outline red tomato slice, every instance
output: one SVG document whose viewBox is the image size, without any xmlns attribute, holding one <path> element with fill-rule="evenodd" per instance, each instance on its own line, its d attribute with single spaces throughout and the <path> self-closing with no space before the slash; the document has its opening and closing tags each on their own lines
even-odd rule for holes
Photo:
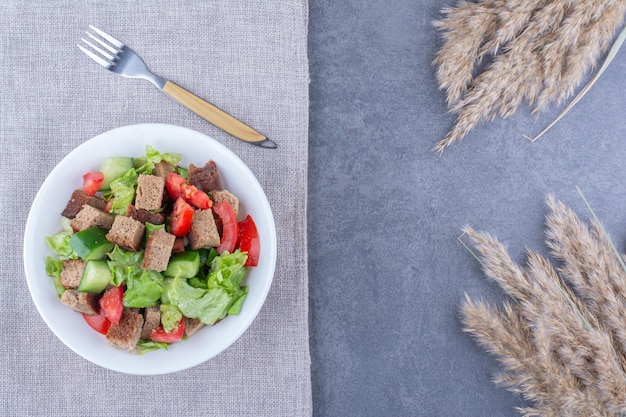
<svg viewBox="0 0 626 417">
<path fill-rule="evenodd" d="M 238 224 L 238 248 L 243 252 L 247 252 L 247 259 L 244 266 L 257 266 L 260 252 L 260 241 L 256 225 L 253 219 L 250 215 L 247 215 L 245 219 Z"/>
<path fill-rule="evenodd" d="M 185 236 L 189 231 L 191 226 L 191 222 L 193 218 L 194 210 L 180 195 L 174 205 L 171 217 L 170 228 L 171 233 L 176 236 L 179 237 Z"/>
<path fill-rule="evenodd" d="M 116 286 L 118 287 L 113 287 L 106 291 L 99 301 L 101 309 L 104 313 L 105 317 L 112 323 L 119 323 L 122 315 L 123 307 L 123 290 L 122 286 Z"/>
<path fill-rule="evenodd" d="M 186 202 L 199 209 L 207 209 L 212 206 L 212 202 L 207 194 L 193 185 L 188 184 L 185 178 L 178 174 L 174 173 L 169 173 L 166 182 L 166 187 L 170 196 L 175 200 L 182 196 Z"/>
<path fill-rule="evenodd" d="M 93 195 L 97 192 L 101 185 L 104 180 L 104 176 L 102 172 L 89 172 L 83 175 L 83 191 L 88 195 Z"/>
<path fill-rule="evenodd" d="M 198 189 L 194 185 L 190 185 L 186 183 L 181 185 L 182 195 L 188 203 L 197 208 L 202 209 L 207 209 L 212 207 L 212 202 L 209 197 L 206 193 Z"/>
<path fill-rule="evenodd" d="M 91 328 L 102 334 L 106 335 L 109 329 L 111 322 L 106 318 L 105 314 L 104 309 L 100 308 L 99 314 L 95 316 L 91 316 L 89 315 L 83 314 L 84 319 Z"/>
<path fill-rule="evenodd" d="M 223 230 L 220 245 L 217 250 L 220 254 L 225 251 L 232 253 L 237 242 L 238 234 L 238 223 L 234 212 L 231 206 L 225 201 L 220 201 L 213 206 L 213 210 L 215 211 L 222 221 L 223 226 Z"/>
<path fill-rule="evenodd" d="M 184 329 L 184 320 L 182 317 L 179 323 L 178 328 L 169 333 L 166 333 L 161 325 L 156 329 L 152 331 L 150 335 L 150 339 L 157 342 L 168 343 L 173 343 L 181 340 L 183 335 Z"/>
<path fill-rule="evenodd" d="M 182 193 L 182 185 L 187 183 L 186 182 L 185 178 L 178 174 L 171 172 L 168 176 L 166 180 L 166 187 L 170 196 L 171 196 L 173 200 L 177 200 Z"/>
</svg>

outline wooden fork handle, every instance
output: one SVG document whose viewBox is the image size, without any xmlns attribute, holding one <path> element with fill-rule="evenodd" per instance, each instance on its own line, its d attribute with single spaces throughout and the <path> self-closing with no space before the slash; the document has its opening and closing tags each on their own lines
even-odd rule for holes
<svg viewBox="0 0 626 417">
<path fill-rule="evenodd" d="M 268 141 L 275 145 L 274 143 L 263 135 L 224 111 L 202 99 L 174 83 L 167 81 L 162 90 L 171 97 L 176 100 L 195 113 L 224 131 L 244 141 L 259 145 L 265 147 L 272 147 L 267 145 Z"/>
</svg>

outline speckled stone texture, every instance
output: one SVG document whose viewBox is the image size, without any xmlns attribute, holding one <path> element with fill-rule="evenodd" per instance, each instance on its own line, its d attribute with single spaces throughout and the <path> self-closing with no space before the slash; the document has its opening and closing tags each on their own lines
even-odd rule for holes
<svg viewBox="0 0 626 417">
<path fill-rule="evenodd" d="M 451 128 L 455 117 L 448 113 L 443 92 L 439 91 L 431 63 L 441 42 L 432 25 L 441 8 L 456 1 L 358 0 L 339 1 L 310 1 L 309 43 L 310 101 L 308 233 L 313 404 L 315 416 L 515 416 L 514 407 L 525 405 L 522 398 L 494 385 L 490 380 L 499 368 L 495 360 L 461 330 L 458 307 L 465 294 L 491 302 L 502 301 L 502 292 L 482 274 L 479 264 L 458 241 L 461 227 L 468 224 L 489 232 L 507 244 L 514 259 L 523 263 L 525 247 L 546 253 L 543 240 L 546 193 L 552 193 L 587 219 L 589 214 L 575 187 L 580 187 L 622 252 L 626 235 L 626 157 L 624 107 L 626 103 L 626 52 L 622 51 L 592 90 L 550 133 L 532 145 L 521 136 L 539 133 L 561 110 L 554 107 L 535 120 L 525 107 L 512 117 L 482 125 L 440 157 L 430 149 Z"/>
</svg>

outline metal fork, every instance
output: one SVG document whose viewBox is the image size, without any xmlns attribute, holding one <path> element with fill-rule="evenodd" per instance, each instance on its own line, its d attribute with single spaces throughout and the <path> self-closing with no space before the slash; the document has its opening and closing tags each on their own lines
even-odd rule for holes
<svg viewBox="0 0 626 417">
<path fill-rule="evenodd" d="M 89 27 L 96 35 L 86 32 L 89 39 L 80 38 L 84 45 L 77 45 L 79 49 L 103 67 L 121 76 L 132 78 L 141 78 L 149 81 L 162 91 L 214 125 L 235 137 L 242 140 L 264 148 L 277 148 L 276 143 L 232 116 L 181 87 L 151 72 L 146 66 L 140 57 L 129 47 L 96 27 L 89 25 Z"/>
</svg>

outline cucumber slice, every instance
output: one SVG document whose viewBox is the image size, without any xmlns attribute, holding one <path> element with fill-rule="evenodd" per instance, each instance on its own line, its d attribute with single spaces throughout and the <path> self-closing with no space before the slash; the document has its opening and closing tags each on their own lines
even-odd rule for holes
<svg viewBox="0 0 626 417">
<path fill-rule="evenodd" d="M 191 278 L 198 274 L 200 266 L 200 257 L 197 251 L 189 251 L 174 255 L 173 255 L 166 269 L 163 274 L 168 277 L 172 277 Z"/>
<path fill-rule="evenodd" d="M 111 181 L 112 181 L 120 177 L 130 169 L 134 168 L 133 158 L 127 157 L 109 157 L 104 160 L 100 167 L 100 172 L 102 172 L 104 176 L 104 180 L 101 185 L 99 190 L 109 190 Z"/>
<path fill-rule="evenodd" d="M 109 268 L 106 260 L 91 260 L 86 263 L 81 280 L 77 289 L 82 292 L 100 293 L 104 290 L 112 279 L 112 274 Z"/>
<path fill-rule="evenodd" d="M 82 259 L 86 261 L 91 260 L 97 260 L 101 259 L 115 246 L 105 238 L 108 230 L 94 227 L 83 230 L 76 233 L 70 237 L 69 242 L 70 245 L 78 255 Z"/>
</svg>

